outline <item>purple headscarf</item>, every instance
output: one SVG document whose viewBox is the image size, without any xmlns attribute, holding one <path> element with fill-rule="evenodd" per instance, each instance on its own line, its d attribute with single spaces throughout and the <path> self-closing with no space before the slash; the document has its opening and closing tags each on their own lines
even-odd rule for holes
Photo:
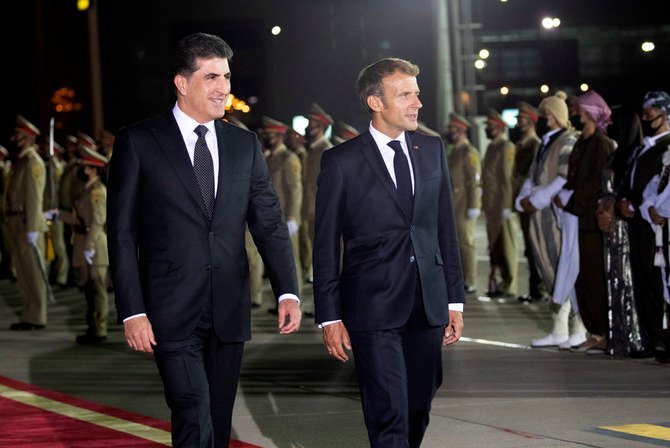
<svg viewBox="0 0 670 448">
<path fill-rule="evenodd" d="M 589 114 L 594 120 L 598 129 L 605 133 L 608 125 L 610 124 L 611 110 L 605 101 L 599 94 L 592 90 L 590 90 L 585 93 L 577 97 L 577 103 L 579 107 Z"/>
</svg>

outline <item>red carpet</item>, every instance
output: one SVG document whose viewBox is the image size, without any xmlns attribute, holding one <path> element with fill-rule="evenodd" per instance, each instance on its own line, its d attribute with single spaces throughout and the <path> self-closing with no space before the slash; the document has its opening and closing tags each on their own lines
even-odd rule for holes
<svg viewBox="0 0 670 448">
<path fill-rule="evenodd" d="M 64 394 L 40 388 L 0 376 L 0 446 L 34 448 L 86 448 L 109 447 L 147 448 L 171 446 L 169 422 L 86 401 Z M 255 445 L 233 440 L 230 448 L 262 448 Z"/>
</svg>

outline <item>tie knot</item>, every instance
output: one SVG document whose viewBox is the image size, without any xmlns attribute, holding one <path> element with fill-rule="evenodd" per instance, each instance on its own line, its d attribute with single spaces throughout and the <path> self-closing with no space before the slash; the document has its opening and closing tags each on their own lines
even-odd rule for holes
<svg viewBox="0 0 670 448">
<path fill-rule="evenodd" d="M 204 138 L 204 137 L 208 131 L 208 129 L 206 126 L 202 125 L 198 125 L 194 130 L 194 131 L 198 136 L 200 138 Z"/>
<path fill-rule="evenodd" d="M 395 152 L 402 152 L 402 149 L 401 142 L 397 140 L 393 140 L 389 142 L 388 143 L 387 145 L 392 148 Z"/>
</svg>

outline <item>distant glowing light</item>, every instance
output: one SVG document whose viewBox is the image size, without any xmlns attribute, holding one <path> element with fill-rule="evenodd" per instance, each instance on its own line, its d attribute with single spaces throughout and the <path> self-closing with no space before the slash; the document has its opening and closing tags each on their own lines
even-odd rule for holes
<svg viewBox="0 0 670 448">
<path fill-rule="evenodd" d="M 478 52 L 480 60 L 481 59 L 486 59 L 490 56 L 490 52 L 486 49 L 483 49 Z"/>
<path fill-rule="evenodd" d="M 545 94 L 549 92 L 549 86 L 545 84 L 544 84 L 540 86 L 540 91 Z"/>
<path fill-rule="evenodd" d="M 580 90 L 583 92 L 585 92 L 589 90 L 589 85 L 585 83 L 582 83 L 580 86 Z"/>
<path fill-rule="evenodd" d="M 486 67 L 486 65 L 487 65 L 485 61 L 480 59 L 477 59 L 474 64 L 475 68 L 480 70 Z"/>
<path fill-rule="evenodd" d="M 560 26 L 561 22 L 559 18 L 549 17 L 544 17 L 541 22 L 542 26 L 546 29 L 558 28 Z"/>
<path fill-rule="evenodd" d="M 655 45 L 654 43 L 649 41 L 646 41 L 642 43 L 641 47 L 642 51 L 646 52 L 650 52 L 654 50 L 655 49 Z"/>
<path fill-rule="evenodd" d="M 501 3 L 505 3 L 509 0 L 500 0 Z"/>
<path fill-rule="evenodd" d="M 280 26 L 273 26 L 271 30 L 272 35 L 274 35 L 276 36 L 280 34 L 282 30 Z"/>
<path fill-rule="evenodd" d="M 502 86 L 499 90 L 500 94 L 503 95 L 508 95 L 509 93 L 509 88 L 505 86 Z"/>
<path fill-rule="evenodd" d="M 89 9 L 90 5 L 90 1 L 88 0 L 77 0 L 77 9 L 80 11 L 85 11 Z"/>
</svg>

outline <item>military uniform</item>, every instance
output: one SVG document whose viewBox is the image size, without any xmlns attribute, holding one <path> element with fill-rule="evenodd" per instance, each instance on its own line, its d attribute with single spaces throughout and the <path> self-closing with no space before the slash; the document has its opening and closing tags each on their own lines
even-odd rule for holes
<svg viewBox="0 0 670 448">
<path fill-rule="evenodd" d="M 22 299 L 22 311 L 19 323 L 10 327 L 15 330 L 43 329 L 47 322 L 47 289 L 44 266 L 44 239 L 38 237 L 46 232 L 46 223 L 43 212 L 43 197 L 46 179 L 45 163 L 38 153 L 38 146 L 33 143 L 39 131 L 23 117 L 18 116 L 15 135 L 19 141 L 29 135 L 30 140 L 26 146 L 19 144 L 22 148 L 13 166 L 5 199 L 5 213 L 8 229 L 11 235 L 12 253 L 14 257 L 18 288 Z"/>
<path fill-rule="evenodd" d="M 512 179 L 515 155 L 515 145 L 505 139 L 502 130 L 506 126 L 499 114 L 490 113 L 487 126 L 489 130 L 494 127 L 500 134 L 495 137 L 487 147 L 482 166 L 482 209 L 485 215 L 489 254 L 491 269 L 489 280 L 489 294 L 512 296 L 517 294 L 518 251 L 517 246 L 517 231 L 516 218 L 512 213 L 514 199 Z M 502 281 L 499 281 L 498 272 Z"/>
<path fill-rule="evenodd" d="M 86 318 L 87 329 L 85 334 L 78 336 L 77 341 L 81 343 L 98 342 L 106 338 L 109 309 L 109 300 L 107 290 L 109 274 L 109 261 L 106 231 L 106 208 L 107 190 L 100 177 L 96 175 L 88 180 L 81 193 L 74 201 L 74 212 L 70 221 L 73 226 L 74 236 L 72 266 L 80 271 L 80 278 L 83 282 L 87 306 Z M 96 152 L 84 149 L 81 153 L 80 163 L 84 166 L 88 165 L 101 169 L 105 167 L 108 161 L 104 156 Z"/>
<path fill-rule="evenodd" d="M 319 135 L 321 136 L 309 142 L 307 149 L 307 155 L 303 168 L 303 196 L 301 214 L 302 220 L 300 238 L 300 256 L 303 274 L 307 278 L 312 278 L 313 274 L 312 269 L 312 249 L 314 238 L 314 227 L 317 181 L 320 170 L 320 164 L 322 153 L 333 146 L 325 135 Z M 323 126 L 324 131 L 333 123 L 333 119 L 326 113 L 314 102 L 307 117 Z"/>
<path fill-rule="evenodd" d="M 479 151 L 466 139 L 458 144 L 454 144 L 448 156 L 448 165 L 451 177 L 455 219 L 456 223 L 465 285 L 473 292 L 477 273 L 477 266 L 475 240 L 475 230 L 476 216 L 481 208 L 481 200 L 480 177 L 481 172 Z M 461 126 L 470 126 L 462 117 L 452 113 L 451 124 Z"/>
<path fill-rule="evenodd" d="M 12 260 L 10 248 L 11 246 L 10 238 L 11 236 L 7 228 L 4 218 L 0 224 L 0 230 L 2 234 L 0 237 L 0 278 L 15 278 L 15 272 L 12 266 Z M 4 212 L 5 196 L 10 178 L 12 164 L 9 158 L 9 152 L 4 146 L 0 145 L 0 216 L 4 216 Z"/>
<path fill-rule="evenodd" d="M 56 216 L 47 220 L 47 241 L 51 243 L 51 248 L 47 248 L 47 259 L 51 264 L 49 269 L 50 275 L 55 283 L 61 286 L 66 286 L 68 279 L 70 266 L 69 257 L 65 241 L 64 226 L 64 222 Z M 55 155 L 52 155 L 49 163 L 53 172 L 53 187 L 48 181 L 46 185 L 44 197 L 44 210 L 47 211 L 58 208 L 58 188 L 65 166 L 62 160 Z M 63 149 L 60 145 L 54 142 L 54 151 L 62 153 Z M 55 188 L 53 194 L 50 188 Z"/>
<path fill-rule="evenodd" d="M 529 171 L 541 142 L 534 129 L 516 142 L 516 149 L 513 176 L 513 197 L 517 197 L 522 186 L 528 176 Z M 529 275 L 529 296 L 523 296 L 519 298 L 522 300 L 537 300 L 547 296 L 548 294 L 539 274 L 533 255 L 531 248 L 532 243 L 530 239 L 530 215 L 525 213 L 518 213 L 519 221 L 524 241 L 524 254 L 527 260 Z M 519 118 L 526 117 L 534 123 L 538 121 L 539 111 L 529 104 L 522 102 L 519 105 Z"/>
<path fill-rule="evenodd" d="M 296 226 L 299 226 L 303 192 L 302 187 L 302 169 L 300 161 L 297 155 L 288 149 L 284 143 L 280 143 L 271 148 L 266 160 L 271 179 L 278 196 L 279 202 L 287 223 L 294 222 Z M 283 140 L 290 127 L 268 117 L 263 117 L 264 133 L 276 133 Z M 298 279 L 302 278 L 299 247 L 299 227 L 294 233 L 290 235 L 293 253 L 296 264 L 296 272 Z M 307 303 L 302 296 L 302 282 L 299 282 L 298 294 L 301 298 L 302 307 L 305 312 L 313 312 L 313 306 Z"/>
</svg>

